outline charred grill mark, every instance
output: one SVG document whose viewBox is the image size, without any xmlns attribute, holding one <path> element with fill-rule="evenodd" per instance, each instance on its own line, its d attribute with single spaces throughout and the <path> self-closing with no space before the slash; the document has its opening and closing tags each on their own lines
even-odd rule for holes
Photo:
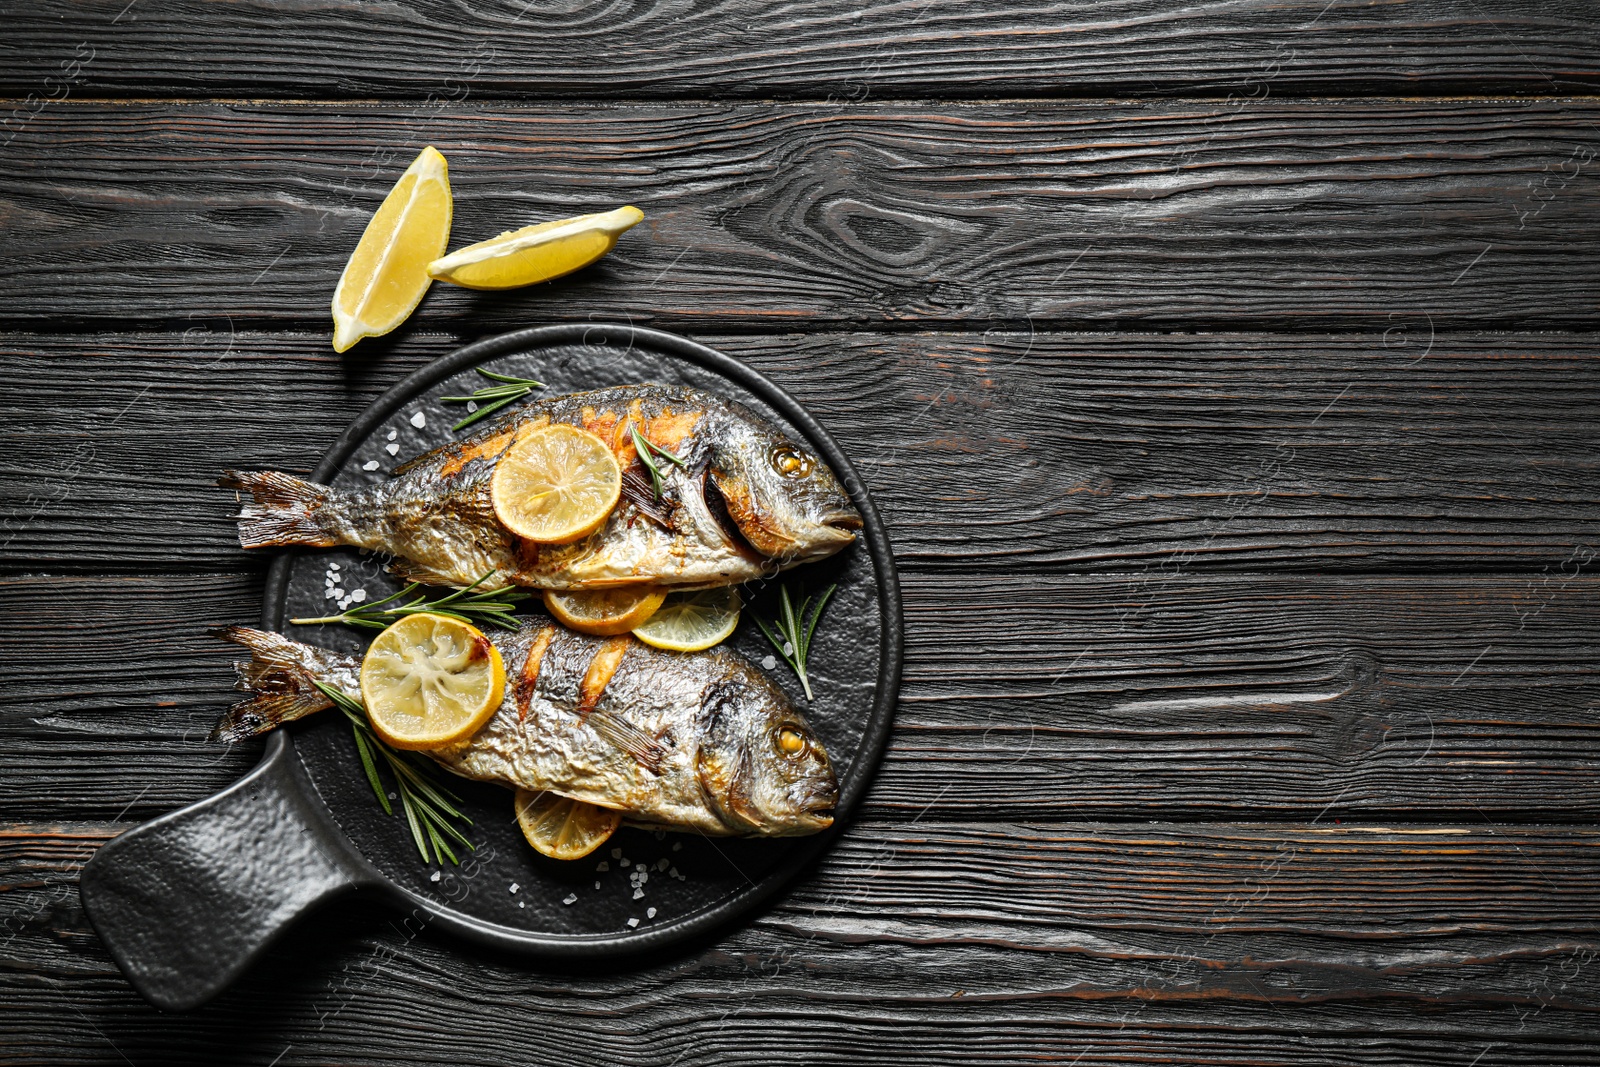
<svg viewBox="0 0 1600 1067">
<path fill-rule="evenodd" d="M 621 664 L 622 659 L 633 639 L 627 634 L 606 639 L 596 651 L 588 666 L 580 686 L 577 713 L 581 719 L 586 719 L 599 703 L 605 689 Z"/>
<path fill-rule="evenodd" d="M 546 625 L 532 639 L 515 688 L 514 699 L 518 712 L 519 722 L 525 722 L 529 711 L 546 651 L 556 632 L 555 625 Z"/>
</svg>

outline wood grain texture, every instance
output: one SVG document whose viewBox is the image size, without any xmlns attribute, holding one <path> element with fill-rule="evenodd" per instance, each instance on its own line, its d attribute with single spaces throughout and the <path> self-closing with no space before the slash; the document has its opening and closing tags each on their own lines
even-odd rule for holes
<svg viewBox="0 0 1600 1067">
<path fill-rule="evenodd" d="M 1179 6 L 1150 0 L 1052 3 L 954 0 L 857 6 L 751 0 L 631 0 L 595 9 L 569 3 L 469 5 L 441 0 L 418 0 L 357 9 L 324 0 L 203 4 L 187 0 L 143 0 L 131 11 L 119 0 L 48 1 L 7 11 L 7 44 L 0 91 L 12 94 L 243 96 L 465 98 L 774 97 L 842 98 L 1190 94 L 1280 95 L 1313 92 L 1573 92 L 1596 86 L 1600 34 L 1592 7 L 1572 0 L 1408 0 L 1377 5 L 1339 0 L 1212 2 Z"/>
<path fill-rule="evenodd" d="M 1600 953 L 1600 839 L 1591 828 L 1454 826 L 971 824 L 923 820 L 857 828 L 775 908 L 752 924 L 676 955 L 595 973 L 553 971 L 407 930 L 389 910 L 355 901 L 314 918 L 214 1005 L 184 1016 L 161 1015 L 134 1000 L 87 927 L 76 899 L 75 871 L 121 824 L 16 825 L 0 830 L 0 990 L 14 1009 L 0 1018 L 0 1042 L 27 1063 L 97 1062 L 111 1043 L 133 1062 L 197 1063 L 229 1040 L 232 1063 L 381 1062 L 384 1016 L 407 1018 L 404 1063 L 515 1062 L 529 1044 L 560 1051 L 538 1062 L 743 1063 L 761 1046 L 769 1063 L 857 1062 L 870 1053 L 894 1062 L 1023 1062 L 1049 1055 L 1105 1064 L 1152 1056 L 1225 1063 L 1467 1063 L 1491 1047 L 1494 1063 L 1589 1062 L 1598 1001 L 1591 975 Z"/>
<path fill-rule="evenodd" d="M 419 146 L 433 142 L 451 159 L 457 245 L 516 225 L 636 202 L 649 216 L 599 265 L 553 284 L 493 295 L 436 285 L 415 319 L 422 328 L 491 328 L 596 319 L 772 331 L 838 322 L 1121 327 L 1357 328 L 1592 327 L 1600 264 L 1599 104 L 1593 101 L 1268 101 L 1262 103 L 834 105 L 357 106 L 63 103 L 43 109 L 18 130 L 0 161 L 0 222 L 10 254 L 0 271 L 0 323 L 51 329 L 277 321 L 324 329 L 329 293 L 372 210 Z"/>
<path fill-rule="evenodd" d="M 884 513 L 901 566 L 1005 573 L 1116 568 L 1136 571 L 1460 569 L 1556 569 L 1600 542 L 1600 429 L 1590 415 L 1600 402 L 1600 335 L 1430 336 L 1423 323 L 1373 336 L 1157 335 L 1082 336 L 998 329 L 989 333 L 698 335 L 790 389 L 841 440 Z M 212 484 L 223 466 L 310 470 L 349 420 L 391 382 L 464 342 L 454 336 L 414 335 L 350 359 L 332 355 L 325 335 L 233 333 L 210 319 L 179 335 L 0 335 L 0 375 L 27 385 L 0 396 L 0 569 L 84 573 L 248 567 L 229 520 L 234 501 Z"/>
<path fill-rule="evenodd" d="M 1185 819 L 1212 818 L 1593 819 L 1600 813 L 1600 730 L 1596 729 L 1600 627 L 1592 607 L 1600 581 L 1590 573 L 1494 578 L 1379 576 L 1196 576 L 1180 573 L 1092 577 L 904 575 L 908 655 L 889 753 L 865 801 L 866 817 Z M 232 782 L 258 758 L 255 744 L 219 749 L 204 737 L 231 700 L 233 649 L 204 635 L 208 626 L 258 618 L 261 586 L 254 575 L 191 575 L 135 578 L 12 578 L 0 582 L 0 607 L 11 629 L 0 641 L 8 681 L 0 697 L 0 818 L 143 818 L 203 798 Z"/>
</svg>

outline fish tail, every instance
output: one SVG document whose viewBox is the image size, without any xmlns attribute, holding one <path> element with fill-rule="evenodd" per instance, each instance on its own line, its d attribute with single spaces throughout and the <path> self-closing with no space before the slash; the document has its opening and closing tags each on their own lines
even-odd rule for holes
<svg viewBox="0 0 1600 1067">
<path fill-rule="evenodd" d="M 248 492 L 252 499 L 243 503 L 237 518 L 240 544 L 246 549 L 284 545 L 331 546 L 344 543 L 344 539 L 328 519 L 324 506 L 335 492 L 327 486 L 274 471 L 228 471 L 216 482 L 222 488 Z"/>
<path fill-rule="evenodd" d="M 251 660 L 235 662 L 238 678 L 234 687 L 247 693 L 248 697 L 228 708 L 209 737 L 214 742 L 233 742 L 257 736 L 285 723 L 331 706 L 333 701 L 313 683 L 317 680 L 332 681 L 331 670 L 337 655 L 289 640 L 280 634 L 234 625 L 210 630 L 211 635 L 238 644 L 251 651 Z"/>
</svg>

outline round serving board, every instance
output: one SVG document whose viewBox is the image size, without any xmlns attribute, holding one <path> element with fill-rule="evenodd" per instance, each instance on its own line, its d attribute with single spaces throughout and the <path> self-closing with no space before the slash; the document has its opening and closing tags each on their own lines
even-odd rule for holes
<svg viewBox="0 0 1600 1067">
<path fill-rule="evenodd" d="M 776 581 L 751 592 L 732 646 L 763 667 L 807 713 L 840 775 L 839 823 L 846 820 L 881 756 L 898 683 L 901 654 L 900 608 L 893 562 L 881 522 L 854 469 L 825 431 L 788 395 L 738 361 L 687 339 L 652 330 L 618 326 L 560 326 L 520 331 L 479 342 L 441 359 L 399 383 L 356 419 L 315 471 L 314 479 L 347 488 L 376 482 L 410 457 L 474 432 L 486 423 L 451 432 L 467 409 L 440 401 L 490 384 L 476 368 L 540 380 L 542 397 L 621 384 L 652 382 L 695 386 L 737 400 L 778 424 L 832 465 L 865 519 L 858 542 L 833 559 L 785 573 L 781 579 L 810 593 L 838 584 L 814 640 L 810 658 L 811 702 L 749 617 L 775 613 Z M 498 946 L 551 956 L 596 957 L 658 947 L 747 913 L 829 844 L 841 827 L 815 837 L 771 840 L 716 838 L 624 828 L 599 852 L 579 861 L 548 860 L 526 845 L 513 818 L 510 790 L 440 775 L 463 799 L 475 852 L 462 852 L 462 866 L 425 864 L 401 815 L 384 815 L 363 774 L 347 723 L 333 713 L 309 717 L 289 729 L 289 742 L 319 800 L 367 869 L 362 877 L 445 927 Z M 373 633 L 339 625 L 291 626 L 285 619 L 337 614 L 336 601 L 360 588 L 372 602 L 400 588 L 378 555 L 340 549 L 285 552 L 270 569 L 263 624 L 309 643 L 359 653 Z"/>
</svg>

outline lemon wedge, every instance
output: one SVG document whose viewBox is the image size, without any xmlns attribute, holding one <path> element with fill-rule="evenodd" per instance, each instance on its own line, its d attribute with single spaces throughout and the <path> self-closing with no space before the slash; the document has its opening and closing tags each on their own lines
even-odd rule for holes
<svg viewBox="0 0 1600 1067">
<path fill-rule="evenodd" d="M 644 218 L 642 211 L 628 205 L 616 210 L 528 226 L 470 246 L 428 263 L 427 274 L 434 279 L 473 289 L 494 290 L 521 287 L 556 278 L 581 268 L 601 258 L 614 247 L 619 236 Z"/>
<path fill-rule="evenodd" d="M 598 636 L 614 636 L 629 632 L 649 619 L 661 605 L 666 595 L 663 590 L 646 585 L 593 591 L 568 591 L 544 590 L 543 597 L 547 610 L 559 621 L 570 629 Z"/>
<path fill-rule="evenodd" d="M 656 648 L 685 652 L 699 651 L 715 646 L 732 634 L 738 623 L 741 604 L 737 590 L 730 586 L 691 592 L 672 593 L 647 621 L 633 630 L 633 635 L 641 641 Z"/>
<path fill-rule="evenodd" d="M 621 812 L 547 792 L 519 789 L 516 794 L 515 809 L 518 823 L 529 843 L 543 855 L 562 860 L 575 860 L 590 854 L 607 840 L 620 825 Z"/>
<path fill-rule="evenodd" d="M 613 453 L 601 438 L 583 429 L 559 423 L 536 428 L 520 437 L 497 462 L 490 481 L 491 503 L 500 522 L 520 537 L 543 544 L 564 544 L 581 539 L 601 527 L 620 498 L 621 471 Z"/>
<path fill-rule="evenodd" d="M 466 738 L 482 727 L 500 706 L 504 693 L 505 671 L 501 655 L 480 630 L 454 617 L 420 612 L 403 618 L 375 637 L 364 658 L 359 673 L 360 690 L 374 731 L 394 748 L 415 750 L 439 747 Z"/>
<path fill-rule="evenodd" d="M 430 282 L 425 266 L 443 252 L 448 243 L 452 214 L 452 202 L 445 157 L 431 146 L 424 148 L 393 187 L 368 224 L 339 281 L 332 302 L 335 352 L 344 352 L 363 337 L 384 335 L 399 326 L 419 304 Z"/>
</svg>

